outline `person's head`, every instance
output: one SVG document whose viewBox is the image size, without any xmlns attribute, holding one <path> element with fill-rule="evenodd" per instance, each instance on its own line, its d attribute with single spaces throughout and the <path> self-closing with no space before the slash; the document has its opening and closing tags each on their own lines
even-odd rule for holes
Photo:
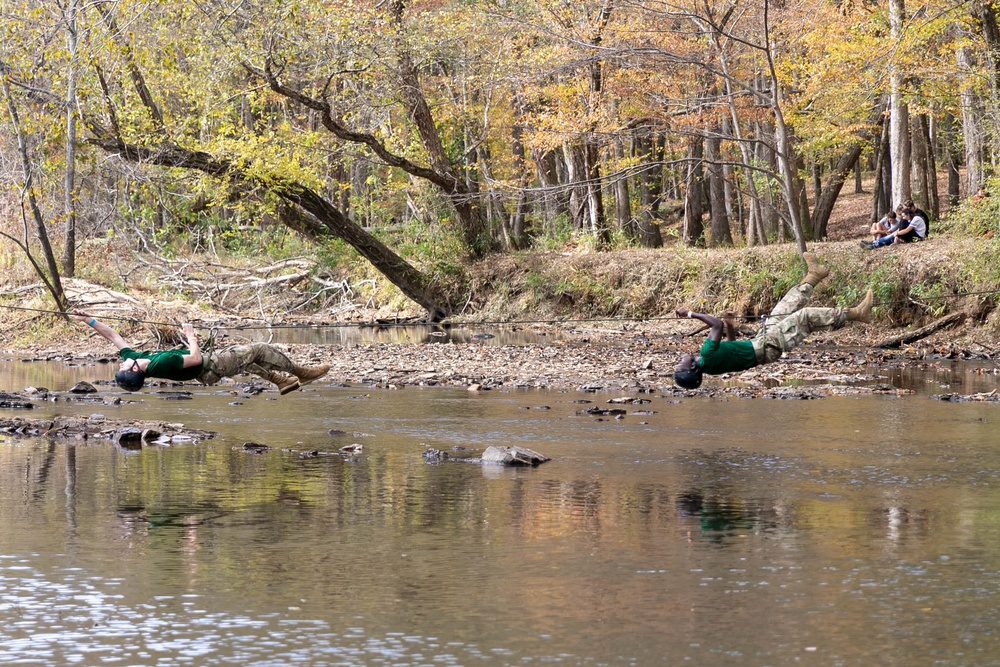
<svg viewBox="0 0 1000 667">
<path fill-rule="evenodd" d="M 897 217 L 896 211 L 890 210 L 886 213 L 886 218 L 891 221 L 894 221 Z"/>
<path fill-rule="evenodd" d="M 680 360 L 676 366 L 673 376 L 674 382 L 679 386 L 686 389 L 696 389 L 702 384 L 703 374 L 702 369 L 695 356 L 689 353 L 686 353 L 681 356 Z"/>
<path fill-rule="evenodd" d="M 913 200 L 907 200 L 904 204 L 904 208 L 912 214 L 916 211 L 916 206 Z"/>
<path fill-rule="evenodd" d="M 120 369 L 115 375 L 116 384 L 123 389 L 130 392 L 140 390 L 144 384 L 145 374 L 137 359 L 130 359 L 122 362 Z"/>
</svg>

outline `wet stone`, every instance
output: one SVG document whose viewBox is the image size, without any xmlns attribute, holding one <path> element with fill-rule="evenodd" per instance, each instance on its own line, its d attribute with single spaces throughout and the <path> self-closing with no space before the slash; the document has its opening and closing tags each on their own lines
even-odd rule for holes
<svg viewBox="0 0 1000 667">
<path fill-rule="evenodd" d="M 0 392 L 0 408 L 21 409 L 33 409 L 36 405 L 16 395 Z"/>
<path fill-rule="evenodd" d="M 124 449 L 140 449 L 143 441 L 142 434 L 142 430 L 136 427 L 126 426 L 117 430 L 112 437 L 112 443 Z"/>
<path fill-rule="evenodd" d="M 70 393 L 77 394 L 96 393 L 97 391 L 96 387 L 90 383 L 85 381 L 78 381 L 69 391 Z"/>
<path fill-rule="evenodd" d="M 526 448 L 515 446 L 510 447 L 502 446 L 489 446 L 484 452 L 482 458 L 482 462 L 512 466 L 517 466 L 521 465 L 536 466 L 541 464 L 550 460 L 549 458 L 532 450 Z"/>
<path fill-rule="evenodd" d="M 422 453 L 423 458 L 429 462 L 434 463 L 438 463 L 446 460 L 449 458 L 449 454 L 442 450 L 434 448 L 428 448 Z"/>
<path fill-rule="evenodd" d="M 611 409 L 594 406 L 576 412 L 575 415 L 586 415 L 609 416 L 625 415 L 627 410 L 616 408 Z"/>
<path fill-rule="evenodd" d="M 160 396 L 164 400 L 192 400 L 192 393 L 189 391 L 167 391 L 161 390 L 154 393 Z"/>
</svg>

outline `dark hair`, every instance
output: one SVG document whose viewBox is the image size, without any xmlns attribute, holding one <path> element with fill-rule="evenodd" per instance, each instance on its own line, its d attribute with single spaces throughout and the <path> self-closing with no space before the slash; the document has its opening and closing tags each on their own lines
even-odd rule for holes
<svg viewBox="0 0 1000 667">
<path fill-rule="evenodd" d="M 693 369 L 688 369 L 674 372 L 673 379 L 676 384 L 685 389 L 696 389 L 702 384 L 703 370 L 698 367 Z"/>
<path fill-rule="evenodd" d="M 115 381 L 118 386 L 127 391 L 137 391 L 142 388 L 144 384 L 145 374 L 140 368 L 137 361 L 133 358 L 131 370 L 119 371 L 115 373 Z"/>
<path fill-rule="evenodd" d="M 886 217 L 893 219 L 897 217 L 895 210 L 891 210 L 887 212 Z"/>
</svg>

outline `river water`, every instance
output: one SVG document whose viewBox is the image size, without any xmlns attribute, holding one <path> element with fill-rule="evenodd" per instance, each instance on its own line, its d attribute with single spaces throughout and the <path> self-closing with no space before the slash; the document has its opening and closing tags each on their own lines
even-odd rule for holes
<svg viewBox="0 0 1000 667">
<path fill-rule="evenodd" d="M 919 390 L 904 397 L 834 397 L 818 400 L 686 399 L 647 395 L 621 419 L 576 414 L 618 395 L 569 391 L 468 391 L 454 389 L 312 386 L 286 397 L 231 395 L 226 387 L 193 388 L 192 400 L 178 401 L 149 389 L 120 406 L 42 402 L 29 416 L 99 412 L 109 417 L 170 420 L 221 433 L 215 440 L 126 452 L 106 442 L 0 438 L 0 663 L 30 665 L 873 665 L 997 665 L 1000 652 L 1000 405 L 935 401 L 929 395 L 973 382 L 986 391 L 996 377 L 957 368 L 904 378 Z M 106 379 L 108 366 L 0 362 L 2 388 L 15 391 L 29 385 L 65 390 L 79 379 Z M 421 456 L 425 448 L 480 450 L 489 444 L 524 445 L 553 459 L 537 468 L 501 468 L 454 460 L 432 465 Z M 248 440 L 278 448 L 261 455 L 241 451 Z M 353 442 L 364 446 L 353 458 L 331 454 Z"/>
</svg>

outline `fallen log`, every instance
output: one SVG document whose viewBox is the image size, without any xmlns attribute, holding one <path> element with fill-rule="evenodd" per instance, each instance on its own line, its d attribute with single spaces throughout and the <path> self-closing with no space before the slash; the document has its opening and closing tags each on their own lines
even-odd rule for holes
<svg viewBox="0 0 1000 667">
<path fill-rule="evenodd" d="M 919 329 L 902 334 L 879 342 L 874 345 L 875 348 L 897 348 L 904 344 L 908 344 L 924 338 L 940 330 L 963 320 L 966 316 L 964 312 L 956 312 L 939 319 L 934 322 Z"/>
</svg>

